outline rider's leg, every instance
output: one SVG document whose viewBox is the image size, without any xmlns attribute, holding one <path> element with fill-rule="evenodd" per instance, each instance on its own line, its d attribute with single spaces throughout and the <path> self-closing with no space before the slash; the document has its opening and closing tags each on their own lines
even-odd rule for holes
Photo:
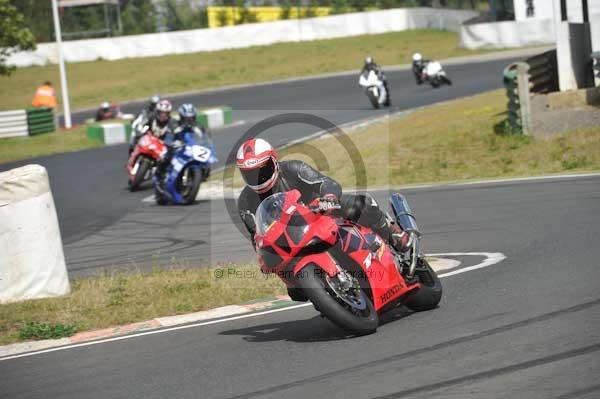
<svg viewBox="0 0 600 399">
<path fill-rule="evenodd" d="M 376 202 L 370 194 L 343 194 L 340 202 L 341 208 L 338 214 L 341 217 L 371 228 L 376 233 L 385 240 L 395 249 L 400 252 L 405 251 L 410 237 L 396 224 L 391 222 L 381 210 Z"/>
</svg>

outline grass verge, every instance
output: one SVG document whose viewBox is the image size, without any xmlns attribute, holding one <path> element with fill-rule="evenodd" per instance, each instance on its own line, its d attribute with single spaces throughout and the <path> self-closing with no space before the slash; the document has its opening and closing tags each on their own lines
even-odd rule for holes
<svg viewBox="0 0 600 399">
<path fill-rule="evenodd" d="M 418 51 L 439 59 L 455 56 L 474 54 L 478 52 L 458 48 L 458 35 L 452 32 L 429 30 L 414 30 L 399 32 L 296 43 L 285 43 L 221 51 L 110 61 L 103 60 L 68 64 L 67 68 L 72 108 L 95 107 L 103 101 L 124 101 L 148 96 L 155 92 L 172 93 L 218 87 L 226 85 L 263 82 L 278 79 L 355 69 L 360 70 L 365 54 L 371 54 L 382 65 L 410 63 L 412 53 Z M 0 110 L 24 108 L 29 105 L 36 86 L 45 80 L 59 84 L 58 68 L 55 64 L 41 67 L 20 68 L 10 77 L 0 77 L 2 92 L 0 99 Z M 56 87 L 59 94 L 61 87 Z"/>
<path fill-rule="evenodd" d="M 347 136 L 359 151 L 351 157 L 335 137 L 321 138 L 280 151 L 282 159 L 303 159 L 337 180 L 345 187 L 357 187 L 355 163 L 360 158 L 366 166 L 367 187 L 461 181 L 485 178 L 503 178 L 558 173 L 600 170 L 600 126 L 577 130 L 545 139 L 537 139 L 527 136 L 496 133 L 506 118 L 506 98 L 503 89 L 436 105 L 351 133 Z M 316 162 L 305 154 L 315 155 L 315 147 L 323 154 Z M 243 184 L 237 172 L 233 182 L 238 188 Z M 223 178 L 220 174 L 213 176 L 215 180 Z"/>
<path fill-rule="evenodd" d="M 199 311 L 227 305 L 244 303 L 254 299 L 278 295 L 287 293 L 283 284 L 276 276 L 264 276 L 256 265 L 229 265 L 220 268 L 204 269 L 175 269 L 167 270 L 157 269 L 149 273 L 119 273 L 76 280 L 71 282 L 72 293 L 66 296 L 55 298 L 32 300 L 14 303 L 0 304 L 0 345 L 26 340 L 66 337 L 80 331 L 87 331 L 160 317 Z"/>
<path fill-rule="evenodd" d="M 60 131 L 32 136 L 8 138 L 0 139 L 0 163 L 4 163 L 29 158 L 46 155 L 75 151 L 102 146 L 103 144 L 97 141 L 89 139 L 86 135 L 86 126 L 80 126 L 68 131 Z"/>
</svg>

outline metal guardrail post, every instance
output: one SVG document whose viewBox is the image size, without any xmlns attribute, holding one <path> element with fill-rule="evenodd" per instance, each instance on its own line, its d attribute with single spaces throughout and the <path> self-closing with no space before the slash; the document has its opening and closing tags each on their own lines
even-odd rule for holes
<svg viewBox="0 0 600 399">
<path fill-rule="evenodd" d="M 505 68 L 503 72 L 504 78 L 504 82 L 507 92 L 508 102 L 507 106 L 508 110 L 508 121 L 512 129 L 526 135 L 531 135 L 531 114 L 530 97 L 529 67 L 528 63 L 518 62 L 512 64 Z"/>
</svg>

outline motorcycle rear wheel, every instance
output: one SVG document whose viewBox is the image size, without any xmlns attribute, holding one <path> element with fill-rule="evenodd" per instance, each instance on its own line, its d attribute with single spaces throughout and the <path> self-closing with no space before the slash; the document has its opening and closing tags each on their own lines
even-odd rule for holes
<svg viewBox="0 0 600 399">
<path fill-rule="evenodd" d="M 361 300 L 364 301 L 365 306 L 363 310 L 358 310 L 354 309 L 345 301 L 334 292 L 326 288 L 327 284 L 324 280 L 325 272 L 313 263 L 303 268 L 298 277 L 299 284 L 305 294 L 308 298 L 319 311 L 332 322 L 342 329 L 354 335 L 365 335 L 370 334 L 376 331 L 379 323 L 377 312 L 368 296 L 361 290 L 362 296 Z"/>
<path fill-rule="evenodd" d="M 436 272 L 431 267 L 425 259 L 420 259 L 415 272 L 415 275 L 418 279 L 421 286 L 414 294 L 411 294 L 408 300 L 405 304 L 409 309 L 416 311 L 424 311 L 434 309 L 439 303 L 442 296 L 442 286 Z"/>
</svg>

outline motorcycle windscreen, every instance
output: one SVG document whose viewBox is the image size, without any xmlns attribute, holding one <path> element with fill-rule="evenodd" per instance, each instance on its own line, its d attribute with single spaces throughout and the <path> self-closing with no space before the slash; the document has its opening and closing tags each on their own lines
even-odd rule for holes
<svg viewBox="0 0 600 399">
<path fill-rule="evenodd" d="M 259 235 L 264 236 L 268 230 L 276 221 L 280 219 L 285 200 L 285 193 L 276 193 L 263 200 L 257 209 L 255 214 L 256 230 Z"/>
</svg>

